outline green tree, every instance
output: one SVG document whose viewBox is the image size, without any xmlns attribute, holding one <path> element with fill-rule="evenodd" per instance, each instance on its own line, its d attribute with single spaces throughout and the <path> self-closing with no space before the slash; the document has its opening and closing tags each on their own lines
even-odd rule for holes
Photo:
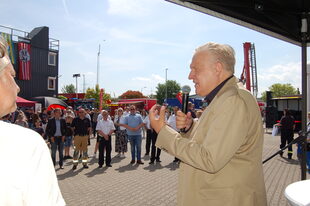
<svg viewBox="0 0 310 206">
<path fill-rule="evenodd" d="M 178 83 L 174 80 L 168 80 L 167 83 L 162 83 L 164 84 L 159 83 L 156 88 L 157 89 L 156 93 L 156 97 L 159 104 L 161 104 L 163 103 L 165 98 L 166 98 L 166 86 L 167 88 L 167 98 L 175 98 L 178 92 L 180 92 L 181 88 L 180 84 Z"/>
<path fill-rule="evenodd" d="M 68 84 L 70 85 L 66 85 L 61 89 L 62 93 L 75 93 L 76 91 L 75 86 L 72 84 Z"/>
<path fill-rule="evenodd" d="M 273 92 L 272 93 L 272 97 L 277 97 L 290 95 L 294 95 L 298 94 L 298 90 L 292 86 L 292 85 L 288 83 L 289 84 L 283 84 L 277 83 L 275 84 L 274 84 L 269 87 L 269 91 Z M 266 91 L 262 93 L 262 100 L 265 101 L 266 101 Z"/>
<path fill-rule="evenodd" d="M 98 109 L 99 107 L 100 101 L 99 97 L 100 99 L 100 90 L 99 85 L 96 85 L 95 88 L 87 88 L 85 95 L 85 98 L 91 99 L 91 98 L 95 99 L 95 105 Z M 102 108 L 107 108 L 108 106 L 107 107 L 107 102 L 110 101 L 111 97 L 110 94 L 105 93 L 105 91 L 103 91 L 103 95 Z"/>
</svg>

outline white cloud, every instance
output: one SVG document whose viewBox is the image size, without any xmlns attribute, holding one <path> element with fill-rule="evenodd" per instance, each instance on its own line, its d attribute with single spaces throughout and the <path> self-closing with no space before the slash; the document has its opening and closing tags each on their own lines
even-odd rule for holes
<svg viewBox="0 0 310 206">
<path fill-rule="evenodd" d="M 107 70 L 115 72 L 116 71 L 125 71 L 123 72 L 132 71 L 137 71 L 145 69 L 145 66 L 146 64 L 144 59 L 140 57 L 134 56 L 121 56 L 119 57 L 103 57 L 100 61 L 100 69 Z"/>
<path fill-rule="evenodd" d="M 123 30 L 117 29 L 118 28 L 113 28 L 109 30 L 109 33 L 112 38 L 127 40 L 128 41 L 141 43 L 158 45 L 169 46 L 185 48 L 186 46 L 183 44 L 171 42 L 163 41 L 150 38 L 147 38 L 139 37 L 135 35 L 133 35 Z"/>
<path fill-rule="evenodd" d="M 155 1 L 153 0 L 109 0 L 109 5 L 108 14 L 117 15 L 127 16 L 132 17 L 139 17 L 147 15 L 151 12 L 150 2 Z"/>
<path fill-rule="evenodd" d="M 135 77 L 131 79 L 135 81 L 140 81 L 145 82 L 159 84 L 157 83 L 162 83 L 166 80 L 164 78 L 159 75 L 155 74 L 151 74 L 151 77 Z"/>
<path fill-rule="evenodd" d="M 268 90 L 268 86 L 269 87 L 273 84 L 278 83 L 285 84 L 289 83 L 296 88 L 300 88 L 301 90 L 301 63 L 299 62 L 289 62 L 291 63 L 282 64 L 278 64 L 273 66 L 269 68 L 267 68 L 260 70 L 263 72 L 258 72 L 258 87 L 259 91 L 258 96 L 260 96 L 262 92 Z"/>
<path fill-rule="evenodd" d="M 165 81 L 165 79 L 159 75 L 155 74 L 150 75 L 152 76 L 152 80 L 153 78 L 156 82 L 161 83 Z"/>
</svg>

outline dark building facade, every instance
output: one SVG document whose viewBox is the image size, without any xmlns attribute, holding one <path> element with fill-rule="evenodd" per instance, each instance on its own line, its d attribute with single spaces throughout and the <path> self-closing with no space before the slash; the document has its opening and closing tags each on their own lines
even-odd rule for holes
<svg viewBox="0 0 310 206">
<path fill-rule="evenodd" d="M 12 40 L 13 48 L 15 55 L 16 60 L 14 66 L 16 73 L 16 82 L 20 88 L 20 93 L 17 95 L 26 99 L 32 99 L 38 96 L 47 96 L 56 97 L 58 93 L 59 52 L 59 41 L 54 39 L 49 38 L 49 27 L 39 27 L 34 29 L 30 33 L 24 32 L 25 35 L 19 36 L 13 34 L 14 30 L 15 29 L 11 29 Z M 30 80 L 19 80 L 19 61 L 20 55 L 18 49 L 18 42 L 24 42 L 30 44 L 31 51 L 30 52 L 30 66 L 31 76 Z"/>
</svg>

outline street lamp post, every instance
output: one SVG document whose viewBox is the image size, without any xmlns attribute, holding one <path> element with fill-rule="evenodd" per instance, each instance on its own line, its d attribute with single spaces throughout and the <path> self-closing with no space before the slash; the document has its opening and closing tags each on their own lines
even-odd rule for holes
<svg viewBox="0 0 310 206">
<path fill-rule="evenodd" d="M 165 86 L 166 84 L 165 90 L 166 88 L 165 95 L 165 100 L 166 98 L 165 103 L 167 103 L 167 88 L 168 90 L 167 85 L 167 74 L 168 68 L 166 68 L 165 71 L 165 78 L 166 76 L 165 81 Z"/>
<path fill-rule="evenodd" d="M 80 77 L 80 74 L 73 74 L 73 78 L 76 78 L 76 98 L 78 98 L 78 85 L 77 78 Z"/>
<path fill-rule="evenodd" d="M 148 87 L 145 86 L 141 88 L 141 92 L 143 96 L 143 89 Z"/>
</svg>

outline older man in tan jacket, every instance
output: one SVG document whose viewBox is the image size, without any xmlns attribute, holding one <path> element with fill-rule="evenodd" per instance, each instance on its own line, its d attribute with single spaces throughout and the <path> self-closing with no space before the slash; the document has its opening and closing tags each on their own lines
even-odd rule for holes
<svg viewBox="0 0 310 206">
<path fill-rule="evenodd" d="M 209 43 L 197 49 L 193 57 L 189 77 L 195 84 L 196 93 L 200 96 L 205 96 L 208 106 L 198 121 L 192 119 L 190 113 L 184 114 L 180 110 L 177 114 L 177 128 L 185 128 L 185 133 L 178 133 L 164 123 L 164 107 L 161 108 L 159 121 L 155 119 L 155 105 L 150 112 L 152 127 L 159 133 L 156 146 L 181 159 L 177 204 L 187 206 L 191 205 L 224 206 L 263 206 L 267 205 L 262 166 L 263 131 L 261 118 L 258 106 L 254 97 L 246 90 L 237 85 L 237 78 L 233 77 L 235 61 L 234 51 L 230 46 L 213 43 Z"/>
</svg>

